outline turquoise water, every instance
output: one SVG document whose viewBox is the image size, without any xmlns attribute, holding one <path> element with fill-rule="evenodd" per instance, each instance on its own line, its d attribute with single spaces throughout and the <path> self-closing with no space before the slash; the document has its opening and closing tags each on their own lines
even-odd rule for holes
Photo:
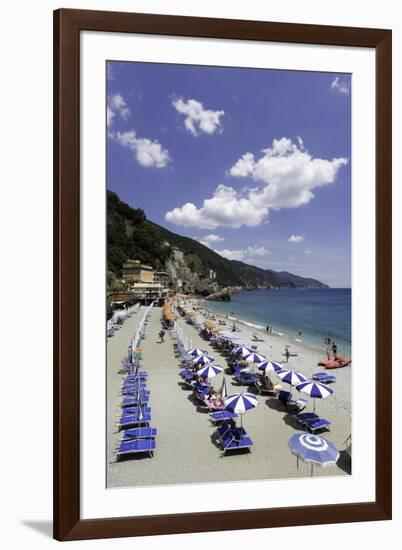
<svg viewBox="0 0 402 550">
<path fill-rule="evenodd" d="M 234 294 L 231 302 L 205 302 L 206 307 L 216 313 L 228 315 L 240 321 L 245 321 L 254 328 L 265 329 L 266 325 L 271 325 L 274 333 L 283 335 L 323 349 L 323 340 L 325 336 L 330 336 L 337 342 L 339 355 L 351 355 L 351 289 L 283 289 L 281 290 L 264 290 L 246 291 Z"/>
</svg>

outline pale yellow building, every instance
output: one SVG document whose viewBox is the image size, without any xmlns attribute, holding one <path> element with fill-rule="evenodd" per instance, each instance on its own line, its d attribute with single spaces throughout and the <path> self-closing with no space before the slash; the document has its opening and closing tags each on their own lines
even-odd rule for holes
<svg viewBox="0 0 402 550">
<path fill-rule="evenodd" d="M 129 284 L 138 283 L 154 283 L 154 272 L 153 267 L 143 264 L 137 260 L 128 260 L 123 264 L 122 273 L 124 281 Z"/>
</svg>

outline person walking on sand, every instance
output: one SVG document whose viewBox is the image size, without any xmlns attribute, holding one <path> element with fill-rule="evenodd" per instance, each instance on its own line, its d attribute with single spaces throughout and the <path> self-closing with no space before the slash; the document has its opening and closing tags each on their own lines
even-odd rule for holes
<svg viewBox="0 0 402 550">
<path fill-rule="evenodd" d="M 162 328 L 161 331 L 159 333 L 160 343 L 164 343 L 164 340 L 165 332 Z"/>
<path fill-rule="evenodd" d="M 290 352 L 288 347 L 285 347 L 285 357 L 286 361 L 284 362 L 288 363 L 289 362 Z"/>
</svg>

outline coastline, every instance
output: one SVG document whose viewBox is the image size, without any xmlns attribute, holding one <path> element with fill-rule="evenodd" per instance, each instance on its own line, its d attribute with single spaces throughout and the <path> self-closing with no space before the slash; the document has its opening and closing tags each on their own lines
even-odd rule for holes
<svg viewBox="0 0 402 550">
<path fill-rule="evenodd" d="M 193 299 L 200 308 L 207 313 L 207 318 L 217 322 L 219 327 L 225 330 L 231 330 L 232 324 L 236 324 L 237 332 L 248 344 L 257 346 L 257 352 L 263 354 L 270 360 L 282 362 L 284 367 L 300 371 L 310 379 L 314 372 L 326 370 L 318 365 L 319 361 L 326 358 L 326 349 L 324 343 L 320 346 L 303 340 L 297 341 L 294 337 L 288 337 L 285 333 L 274 331 L 268 334 L 265 330 L 250 322 L 213 311 L 208 307 L 209 302 L 205 303 L 203 299 Z M 351 385 L 352 381 L 351 366 L 346 367 L 327 371 L 330 375 L 335 373 L 337 380 L 333 387 L 335 391 L 331 399 L 337 411 L 341 411 L 351 416 Z M 291 352 L 298 354 L 289 358 L 289 363 L 285 363 L 284 348 L 288 347 Z M 253 341 L 253 333 L 264 341 Z M 219 321 L 227 322 L 227 325 L 219 325 Z M 295 391 L 297 396 L 304 396 Z"/>
</svg>

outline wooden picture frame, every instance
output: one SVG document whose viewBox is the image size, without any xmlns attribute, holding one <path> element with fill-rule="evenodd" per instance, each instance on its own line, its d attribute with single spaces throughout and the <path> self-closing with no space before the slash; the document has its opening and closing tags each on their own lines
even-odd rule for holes
<svg viewBox="0 0 402 550">
<path fill-rule="evenodd" d="M 189 17 L 61 9 L 54 13 L 54 537 L 59 540 L 69 540 L 258 528 L 391 519 L 392 483 L 391 441 L 392 437 L 391 406 L 391 198 L 391 62 L 392 35 L 390 30 L 199 18 Z M 376 325 L 376 496 L 373 502 L 266 509 L 244 510 L 84 520 L 80 518 L 80 31 L 94 31 L 260 41 L 373 48 L 376 56 Z"/>
</svg>

